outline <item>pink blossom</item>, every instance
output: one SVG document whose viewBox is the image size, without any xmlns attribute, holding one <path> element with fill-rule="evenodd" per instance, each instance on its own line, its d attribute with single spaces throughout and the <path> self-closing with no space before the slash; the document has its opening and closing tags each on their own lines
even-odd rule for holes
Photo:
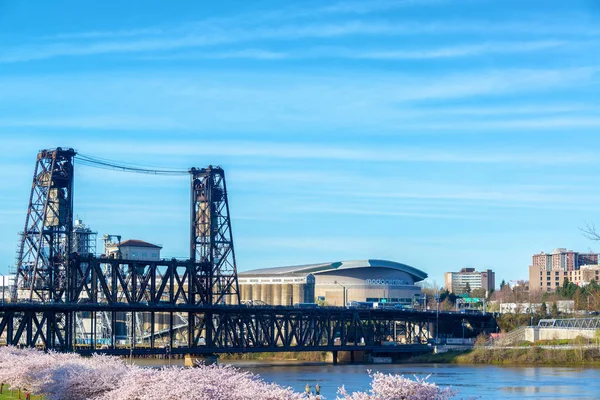
<svg viewBox="0 0 600 400">
<path fill-rule="evenodd" d="M 457 393 L 449 388 L 442 388 L 432 383 L 427 382 L 428 377 L 421 379 L 415 377 L 415 381 L 400 375 L 377 373 L 372 374 L 368 371 L 372 379 L 370 392 L 355 392 L 349 395 L 343 385 L 338 391 L 343 400 L 444 400 L 453 398 Z"/>
<path fill-rule="evenodd" d="M 9 347 L 0 347 L 0 382 L 15 388 L 26 389 L 34 393 L 45 396 L 49 400 L 70 400 L 80 399 L 103 400 L 176 400 L 184 398 L 190 400 L 243 400 L 250 399 L 273 400 L 317 400 L 317 396 L 294 392 L 291 388 L 265 382 L 258 376 L 227 365 L 200 365 L 196 368 L 181 368 L 177 367 L 158 369 L 143 368 L 130 365 L 116 357 L 97 355 L 87 358 L 76 355 Z M 441 388 L 423 379 L 410 380 L 401 376 L 376 373 L 372 375 L 371 391 L 347 393 L 343 386 L 339 391 L 339 400 L 396 400 L 405 399 L 418 400 L 433 399 L 444 400 L 452 398 L 455 393 L 449 389 Z"/>
</svg>

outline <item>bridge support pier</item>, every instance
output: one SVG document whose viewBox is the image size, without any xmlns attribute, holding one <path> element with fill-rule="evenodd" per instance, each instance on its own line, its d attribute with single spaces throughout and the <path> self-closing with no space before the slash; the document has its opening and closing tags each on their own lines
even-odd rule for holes
<svg viewBox="0 0 600 400">
<path fill-rule="evenodd" d="M 355 362 L 355 353 L 354 351 L 350 351 L 350 363 L 354 364 L 353 363 Z"/>
<path fill-rule="evenodd" d="M 206 365 L 217 364 L 218 360 L 218 356 L 214 354 L 198 355 L 194 355 L 186 354 L 184 358 L 184 367 L 194 367 L 201 363 Z"/>
<path fill-rule="evenodd" d="M 333 351 L 332 353 L 332 357 L 333 365 L 337 365 L 338 363 L 338 351 Z"/>
</svg>

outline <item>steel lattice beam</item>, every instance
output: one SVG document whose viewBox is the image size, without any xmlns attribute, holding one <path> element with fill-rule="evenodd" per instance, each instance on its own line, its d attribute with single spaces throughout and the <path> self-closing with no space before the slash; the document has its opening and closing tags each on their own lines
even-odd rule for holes
<svg viewBox="0 0 600 400">
<path fill-rule="evenodd" d="M 223 303 L 240 304 L 236 264 L 224 171 L 220 167 L 210 167 L 199 169 L 192 168 L 190 172 L 191 178 L 191 204 L 190 259 L 195 262 L 204 263 L 210 266 L 210 272 L 203 282 L 202 289 L 209 294 L 210 304 L 219 304 Z"/>
<path fill-rule="evenodd" d="M 29 300 L 54 301 L 69 301 L 68 291 L 69 256 L 73 226 L 73 158 L 76 154 L 74 150 L 57 148 L 53 150 L 43 150 L 38 155 L 35 168 L 24 230 L 21 235 L 16 262 L 16 277 L 11 296 L 15 301 L 21 291 L 26 291 Z"/>
</svg>

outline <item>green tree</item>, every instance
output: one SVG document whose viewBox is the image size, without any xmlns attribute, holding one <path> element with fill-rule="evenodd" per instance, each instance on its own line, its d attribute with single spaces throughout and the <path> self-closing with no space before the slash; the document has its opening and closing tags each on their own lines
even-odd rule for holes
<svg viewBox="0 0 600 400">
<path fill-rule="evenodd" d="M 465 293 L 470 294 L 471 292 L 471 288 L 469 283 L 467 281 L 465 288 Z"/>
<path fill-rule="evenodd" d="M 471 297 L 476 298 L 485 299 L 486 297 L 486 290 L 483 288 L 478 288 L 477 289 L 473 289 L 470 293 Z"/>
<path fill-rule="evenodd" d="M 553 302 L 550 311 L 551 317 L 554 318 L 558 317 L 559 311 L 556 302 Z"/>
<path fill-rule="evenodd" d="M 548 311 L 547 306 L 545 302 L 542 302 L 542 303 L 540 307 L 540 313 L 542 318 L 546 318 Z"/>
<path fill-rule="evenodd" d="M 575 291 L 575 292 L 573 296 L 574 304 L 574 309 L 577 310 L 583 310 L 586 308 L 587 304 L 587 299 L 584 292 L 583 288 L 578 287 Z"/>
<path fill-rule="evenodd" d="M 504 279 L 503 279 L 500 284 L 500 288 L 501 292 L 502 290 L 506 285 L 506 283 Z"/>
</svg>

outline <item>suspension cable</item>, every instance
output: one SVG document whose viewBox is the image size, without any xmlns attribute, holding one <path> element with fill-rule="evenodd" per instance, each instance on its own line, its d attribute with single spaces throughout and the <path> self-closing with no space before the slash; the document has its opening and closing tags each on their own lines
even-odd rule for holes
<svg viewBox="0 0 600 400">
<path fill-rule="evenodd" d="M 103 169 L 121 171 L 125 172 L 158 175 L 185 175 L 189 174 L 189 170 L 171 169 L 167 168 L 151 167 L 125 163 L 81 154 L 77 154 L 75 158 L 80 165 Z"/>
</svg>

